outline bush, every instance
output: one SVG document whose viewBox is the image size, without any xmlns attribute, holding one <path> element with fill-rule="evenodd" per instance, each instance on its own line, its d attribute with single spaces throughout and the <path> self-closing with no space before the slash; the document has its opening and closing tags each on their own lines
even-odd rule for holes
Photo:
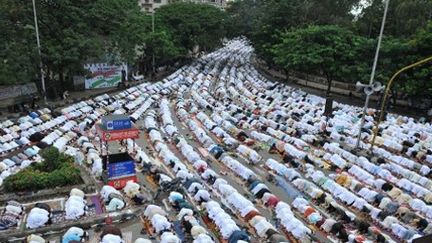
<svg viewBox="0 0 432 243">
<path fill-rule="evenodd" d="M 57 148 L 56 148 L 52 146 L 50 147 L 48 147 L 42 150 L 40 154 L 44 160 L 44 164 L 43 162 L 45 168 L 43 168 L 44 170 L 49 171 L 55 170 L 60 165 L 62 161 L 59 160 L 60 154 L 60 153 Z"/>
<path fill-rule="evenodd" d="M 65 154 L 60 153 L 55 147 L 45 148 L 41 153 L 41 155 L 45 160 L 41 163 L 36 163 L 17 173 L 8 177 L 4 181 L 4 187 L 7 192 L 24 191 L 35 191 L 43 189 L 52 188 L 61 186 L 74 185 L 82 183 L 82 180 L 80 175 L 80 171 L 73 163 L 73 158 Z"/>
</svg>

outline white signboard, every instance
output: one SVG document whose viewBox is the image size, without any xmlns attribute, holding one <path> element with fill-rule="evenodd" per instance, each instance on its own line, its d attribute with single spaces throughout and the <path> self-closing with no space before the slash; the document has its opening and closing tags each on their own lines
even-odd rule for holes
<svg viewBox="0 0 432 243">
<path fill-rule="evenodd" d="M 117 86 L 122 80 L 122 71 L 127 75 L 127 65 L 123 64 L 124 65 L 110 65 L 106 63 L 100 63 L 96 64 L 89 64 L 84 66 L 85 69 L 89 70 L 91 74 L 85 79 L 85 88 L 88 89 L 102 88 L 113 87 Z"/>
</svg>

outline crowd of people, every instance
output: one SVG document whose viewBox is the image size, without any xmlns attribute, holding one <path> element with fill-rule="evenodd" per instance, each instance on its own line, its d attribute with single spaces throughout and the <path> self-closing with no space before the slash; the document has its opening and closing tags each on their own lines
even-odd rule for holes
<svg viewBox="0 0 432 243">
<path fill-rule="evenodd" d="M 168 193 L 169 206 L 175 209 L 175 214 L 156 203 L 157 197 L 149 201 L 144 198 L 140 191 L 145 182 L 128 182 L 123 192 L 105 184 L 99 192 L 106 212 L 120 211 L 132 206 L 143 205 L 143 223 L 146 234 L 156 237 L 161 242 L 207 242 L 226 241 L 230 243 L 258 241 L 281 242 L 293 241 L 302 242 L 336 240 L 343 242 L 410 242 L 414 239 L 432 233 L 432 183 L 430 166 L 432 162 L 432 124 L 418 122 L 413 118 L 392 114 L 380 125 L 375 146 L 369 154 L 376 111 L 372 109 L 367 110 L 365 125 L 362 129 L 360 151 L 355 148 L 362 112 L 360 108 L 335 102 L 332 115 L 324 116 L 325 99 L 279 83 L 269 81 L 255 70 L 250 61 L 253 49 L 245 39 L 238 38 L 227 42 L 221 49 L 203 56 L 159 82 L 141 84 L 111 96 L 106 94 L 65 107 L 59 114 L 44 108 L 14 122 L 8 120 L 1 123 L 0 151 L 6 158 L 0 162 L 0 185 L 5 178 L 42 159 L 38 153 L 43 147 L 52 146 L 73 157 L 76 163 L 100 180 L 103 173 L 103 158 L 111 151 L 98 137 L 96 126 L 102 116 L 108 114 L 126 114 L 137 124 L 143 124 L 144 139 L 147 145 L 130 139 L 123 142 L 124 150 L 133 157 L 148 180 L 160 188 L 159 193 Z M 87 216 L 88 204 L 85 193 L 73 189 L 65 202 L 65 220 L 77 220 Z M 52 210 L 47 204 L 37 203 L 27 212 L 26 225 L 29 229 L 41 228 L 50 223 Z M 24 209 L 18 202 L 10 202 L 5 208 L 0 221 L 1 229 L 13 229 L 21 222 Z M 123 242 L 122 234 L 112 228 L 99 236 L 101 242 Z M 86 238 L 86 234 L 75 227 L 65 233 L 63 242 Z M 41 242 L 36 234 L 28 241 Z M 144 238 L 135 242 L 147 242 Z M 294 190 L 297 197 L 290 196 Z"/>
</svg>

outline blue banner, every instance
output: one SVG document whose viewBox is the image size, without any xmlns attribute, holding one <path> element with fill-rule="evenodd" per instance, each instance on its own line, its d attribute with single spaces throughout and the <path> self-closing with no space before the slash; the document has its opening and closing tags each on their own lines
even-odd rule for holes
<svg viewBox="0 0 432 243">
<path fill-rule="evenodd" d="M 128 118 L 129 119 L 114 120 L 108 121 L 106 122 L 106 126 L 107 130 L 117 130 L 130 129 L 132 126 L 130 119 Z"/>
<path fill-rule="evenodd" d="M 131 161 L 126 161 L 113 163 L 109 163 L 108 166 L 108 177 L 111 178 L 115 178 L 125 176 L 135 175 L 135 162 L 130 160 Z"/>
</svg>

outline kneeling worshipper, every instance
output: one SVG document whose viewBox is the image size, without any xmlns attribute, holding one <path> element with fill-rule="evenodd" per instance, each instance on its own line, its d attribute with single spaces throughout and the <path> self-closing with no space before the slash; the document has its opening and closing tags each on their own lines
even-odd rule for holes
<svg viewBox="0 0 432 243">
<path fill-rule="evenodd" d="M 160 234 L 164 233 L 162 232 L 170 231 L 172 225 L 171 224 L 166 217 L 159 214 L 155 214 L 151 219 L 152 226 L 154 227 L 155 233 Z"/>
<path fill-rule="evenodd" d="M 69 243 L 74 241 L 81 242 L 84 240 L 88 238 L 88 232 L 84 231 L 82 228 L 76 227 L 72 227 L 67 230 L 67 232 L 63 235 L 62 239 L 62 243 Z"/>
<path fill-rule="evenodd" d="M 208 235 L 206 234 L 200 234 L 194 239 L 193 243 L 214 243 L 213 239 Z"/>
<path fill-rule="evenodd" d="M 200 205 L 202 202 L 206 202 L 210 200 L 210 195 L 208 191 L 206 190 L 200 189 L 202 190 L 198 190 L 196 194 L 195 193 L 194 198 Z"/>
<path fill-rule="evenodd" d="M 125 243 L 121 237 L 117 235 L 109 234 L 105 234 L 107 235 L 104 235 L 100 243 Z"/>
<path fill-rule="evenodd" d="M 132 199 L 135 203 L 139 204 L 143 204 L 146 200 L 145 196 L 144 195 L 140 193 L 140 185 L 137 183 L 132 181 L 128 181 L 123 189 L 123 190 L 128 197 Z"/>
<path fill-rule="evenodd" d="M 65 204 L 65 211 L 66 215 L 65 218 L 74 220 L 79 218 L 84 215 L 85 215 L 86 209 L 87 209 L 86 202 L 83 197 L 77 196 L 70 196 L 67 200 Z"/>
<path fill-rule="evenodd" d="M 100 193 L 104 201 L 107 205 L 106 206 L 107 211 L 110 212 L 123 209 L 126 205 L 123 199 L 122 195 L 119 191 L 112 187 L 107 185 L 106 185 L 104 186 L 103 186 Z"/>
<path fill-rule="evenodd" d="M 169 202 L 173 205 L 178 201 L 183 200 L 184 198 L 184 196 L 180 193 L 175 191 L 171 191 L 173 192 L 170 192 L 168 199 Z"/>
<path fill-rule="evenodd" d="M 175 235 L 171 232 L 164 232 L 161 236 L 160 243 L 181 243 L 181 240 Z"/>
<path fill-rule="evenodd" d="M 34 229 L 39 228 L 44 226 L 50 222 L 50 207 L 41 203 L 38 203 L 30 212 L 28 215 L 27 220 L 27 228 L 32 229 Z"/>
<path fill-rule="evenodd" d="M 109 202 L 107 206 L 106 205 L 106 209 L 109 213 L 110 212 L 123 209 L 126 205 L 126 204 L 122 196 L 116 193 L 111 193 L 109 196 Z"/>
<path fill-rule="evenodd" d="M 134 243 L 152 243 L 152 241 L 147 239 L 139 238 L 135 240 Z"/>
<path fill-rule="evenodd" d="M 104 202 L 108 202 L 110 198 L 109 197 L 110 194 L 115 193 L 119 195 L 121 195 L 121 193 L 113 187 L 108 185 L 104 185 L 101 190 L 100 193 L 101 197 L 103 198 Z"/>
<path fill-rule="evenodd" d="M 26 239 L 26 242 L 29 243 L 45 243 L 46 241 L 45 239 L 40 236 L 35 234 L 33 234 L 29 235 Z"/>
<path fill-rule="evenodd" d="M 100 236 L 101 240 L 101 242 L 99 243 L 125 243 L 125 242 L 122 238 L 122 233 L 120 229 L 114 226 L 110 225 L 105 225 Z"/>
</svg>

